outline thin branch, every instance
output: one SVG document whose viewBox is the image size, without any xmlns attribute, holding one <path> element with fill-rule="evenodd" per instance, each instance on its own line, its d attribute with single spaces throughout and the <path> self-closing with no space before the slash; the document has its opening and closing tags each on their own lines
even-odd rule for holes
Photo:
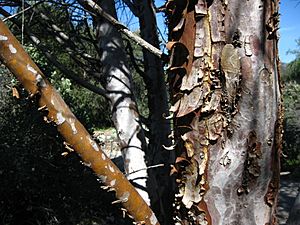
<svg viewBox="0 0 300 225">
<path fill-rule="evenodd" d="M 124 25 L 117 20 L 109 14 L 104 11 L 100 6 L 93 1 L 91 0 L 79 0 L 77 1 L 81 4 L 88 10 L 99 15 L 104 18 L 117 28 L 120 32 L 124 34 L 129 38 L 136 42 L 137 44 L 146 49 L 157 56 L 161 58 L 166 58 L 165 54 L 159 49 L 150 44 L 140 37 L 132 32 Z"/>
<path fill-rule="evenodd" d="M 96 51 L 99 57 L 101 57 L 102 53 L 99 48 L 98 49 L 97 43 L 94 37 L 91 32 L 89 25 L 88 27 L 88 22 L 86 16 L 83 20 L 84 23 L 86 27 L 87 32 L 86 30 L 86 32 L 88 36 L 91 41 L 92 45 L 93 43 L 94 48 Z"/>
<path fill-rule="evenodd" d="M 149 167 L 145 168 L 133 171 L 133 172 L 125 174 L 125 176 L 128 176 L 134 173 L 144 170 L 153 169 L 154 168 L 163 167 L 166 165 L 164 164 L 156 164 L 158 165 L 147 166 Z"/>
<path fill-rule="evenodd" d="M 145 74 L 143 70 L 141 69 L 140 68 L 136 61 L 135 57 L 134 56 L 133 50 L 131 44 L 129 40 L 125 39 L 126 43 L 127 41 L 126 48 L 127 49 L 129 54 L 130 60 L 131 61 L 133 66 L 136 71 L 140 76 L 144 77 L 144 73 Z"/>
<path fill-rule="evenodd" d="M 54 39 L 60 44 L 65 45 L 64 47 L 70 56 L 76 63 L 81 65 L 83 67 L 91 74 L 93 73 L 90 67 L 94 67 L 94 63 L 98 63 L 98 61 L 93 57 L 88 54 L 83 50 L 78 48 L 76 45 L 66 33 L 59 27 L 49 18 L 49 16 L 39 10 L 33 7 L 33 11 L 40 15 L 40 16 L 43 20 L 39 22 L 43 23 L 44 20 L 44 25 L 46 25 L 46 28 L 48 32 L 55 37 Z M 86 60 L 90 65 L 86 65 L 82 60 Z M 30 7 L 31 6 L 29 3 L 25 3 L 26 7 Z M 21 4 L 21 0 L 14 0 L 15 2 L 19 2 L 19 4 Z M 80 39 L 77 34 L 75 39 L 79 40 Z"/>
<path fill-rule="evenodd" d="M 68 69 L 63 65 L 59 62 L 57 58 L 49 52 L 47 47 L 43 45 L 42 44 L 42 43 L 37 36 L 35 36 L 25 25 L 25 33 L 30 39 L 37 48 L 44 54 L 48 61 L 49 61 L 59 70 L 68 78 L 74 81 L 83 87 L 89 90 L 106 98 L 107 98 L 107 94 L 105 90 L 94 85 L 90 83 L 84 79 L 80 77 L 80 75 L 75 73 L 75 72 Z M 0 8 L 0 13 L 5 16 L 11 15 L 9 13 L 2 8 Z M 15 18 L 11 18 L 12 22 L 19 27 L 21 25 Z"/>
<path fill-rule="evenodd" d="M 42 0 L 41 2 L 35 3 L 35 4 L 28 7 L 23 10 L 20 11 L 10 16 L 3 19 L 3 23 L 4 22 L 11 19 L 16 17 L 31 9 L 36 6 L 44 2 Z"/>
<path fill-rule="evenodd" d="M 166 10 L 166 5 L 163 5 L 159 7 L 153 7 L 155 8 L 155 12 L 158 13 L 165 12 Z"/>
</svg>

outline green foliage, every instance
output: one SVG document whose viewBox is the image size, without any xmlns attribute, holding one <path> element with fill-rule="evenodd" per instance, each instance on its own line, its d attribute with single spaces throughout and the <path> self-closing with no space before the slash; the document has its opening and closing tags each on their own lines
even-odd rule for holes
<svg viewBox="0 0 300 225">
<path fill-rule="evenodd" d="M 62 74 L 52 66 L 48 62 L 42 53 L 32 45 L 30 44 L 24 47 L 32 58 L 39 66 L 43 72 L 47 75 L 51 83 L 55 86 L 78 119 L 88 128 L 109 127 L 112 125 L 110 115 L 110 110 L 107 101 L 103 97 L 96 94 L 84 88 L 73 82 Z M 65 57 L 65 53 L 58 56 L 64 61 L 66 66 L 73 66 L 69 58 Z"/>
<path fill-rule="evenodd" d="M 51 81 L 57 89 L 60 92 L 64 99 L 78 119 L 88 128 L 110 127 L 112 124 L 111 119 L 111 115 L 109 107 L 107 101 L 102 97 L 94 93 L 87 90 L 87 89 L 83 88 L 70 80 L 64 77 L 58 72 L 54 71 L 51 77 Z"/>
<path fill-rule="evenodd" d="M 296 56 L 296 59 L 289 63 L 285 66 L 284 67 L 282 73 L 283 71 L 283 78 L 285 82 L 295 81 L 299 83 L 300 83 L 300 37 L 297 41 L 296 39 L 297 49 L 291 50 L 290 50 L 286 53 L 291 54 L 292 54 Z"/>
<path fill-rule="evenodd" d="M 283 93 L 283 99 L 285 108 L 284 131 L 284 147 L 283 151 L 287 156 L 285 159 L 284 157 L 282 163 L 284 169 L 292 169 L 300 165 L 300 123 L 299 119 L 300 115 L 300 49 L 300 39 L 298 39 L 297 44 L 299 48 L 295 50 L 288 52 L 296 55 L 296 59 L 288 64 L 284 66 L 282 70 L 283 76 L 282 76 L 285 83 L 285 87 Z"/>
<path fill-rule="evenodd" d="M 297 113 L 294 113 L 298 110 L 300 110 L 300 95 L 299 97 L 300 89 L 300 84 L 294 81 L 286 84 L 283 95 L 284 97 L 284 104 L 286 109 L 285 112 L 285 118 L 291 122 L 293 123 L 297 123 L 299 121 L 299 117 L 297 117 Z"/>
<path fill-rule="evenodd" d="M 297 58 L 286 66 L 285 71 L 286 71 L 284 75 L 284 80 L 288 82 L 292 81 L 296 81 L 296 82 L 300 83 L 300 58 Z"/>
<path fill-rule="evenodd" d="M 284 153 L 288 156 L 283 162 L 283 168 L 289 168 L 293 167 L 300 166 L 300 125 L 299 121 L 300 113 L 300 84 L 295 82 L 287 83 L 283 93 L 283 96 L 285 108 L 284 131 Z"/>
</svg>

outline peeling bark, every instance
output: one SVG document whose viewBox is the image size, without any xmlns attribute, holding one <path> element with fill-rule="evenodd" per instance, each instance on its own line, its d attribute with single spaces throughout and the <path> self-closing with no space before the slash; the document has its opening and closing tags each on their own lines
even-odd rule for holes
<svg viewBox="0 0 300 225">
<path fill-rule="evenodd" d="M 175 136 L 177 140 L 177 151 L 176 170 L 178 174 L 178 191 L 175 204 L 175 221 L 184 224 L 211 224 L 215 225 L 238 224 L 276 224 L 275 210 L 279 185 L 279 157 L 281 148 L 282 114 L 281 97 L 278 68 L 277 34 L 278 24 L 278 1 L 262 1 L 258 0 L 250 1 L 207 1 L 203 0 L 193 1 L 182 1 L 168 0 L 167 8 L 170 36 L 169 46 L 171 57 L 168 71 L 173 105 L 171 109 L 175 114 L 174 122 L 175 126 Z"/>
<path fill-rule="evenodd" d="M 39 105 L 41 110 L 44 110 L 47 115 L 47 120 L 53 123 L 69 145 L 79 154 L 87 166 L 91 167 L 96 174 L 105 185 L 111 190 L 115 191 L 118 202 L 122 203 L 130 215 L 138 222 L 144 221 L 148 225 L 152 225 L 159 224 L 154 214 L 140 195 L 125 177 L 106 155 L 102 152 L 100 148 L 73 114 L 58 93 L 46 79 L 42 73 L 21 46 L 2 21 L 0 21 L 0 59 L 19 80 L 30 94 L 31 97 L 35 96 L 38 100 Z"/>
</svg>

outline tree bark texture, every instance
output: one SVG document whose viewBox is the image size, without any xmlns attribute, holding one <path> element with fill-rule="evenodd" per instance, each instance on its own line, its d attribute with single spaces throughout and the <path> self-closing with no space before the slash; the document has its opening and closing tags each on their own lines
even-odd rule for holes
<svg viewBox="0 0 300 225">
<path fill-rule="evenodd" d="M 146 224 L 151 225 L 159 224 L 155 215 L 135 189 L 126 178 L 104 153 L 73 114 L 58 93 L 46 79 L 40 70 L 24 50 L 2 21 L 0 21 L 0 59 L 8 68 L 20 81 L 23 85 L 25 89 L 29 92 L 31 97 L 35 97 L 38 101 L 41 110 L 45 112 L 48 121 L 54 123 L 58 130 L 65 139 L 68 144 L 80 155 L 86 166 L 91 167 L 96 174 L 109 190 L 116 192 L 116 196 L 119 200 L 117 202 L 122 203 L 129 213 L 138 222 L 144 221 Z"/>
<path fill-rule="evenodd" d="M 102 65 L 102 84 L 108 94 L 107 97 L 109 98 L 112 112 L 112 116 L 119 140 L 123 157 L 125 170 L 127 177 L 135 186 L 140 194 L 150 206 L 150 200 L 147 189 L 148 187 L 148 174 L 145 155 L 145 151 L 147 146 L 143 130 L 141 125 L 137 108 L 132 90 L 132 77 L 126 62 L 126 56 L 124 51 L 124 47 L 121 36 L 117 29 L 109 22 L 103 18 L 98 17 L 95 19 L 96 25 L 96 36 L 99 42 L 98 41 L 99 48 L 102 53 L 101 61 Z M 116 17 L 115 2 L 110 0 L 105 1 L 99 1 L 98 3 L 104 10 L 106 12 L 115 17 Z"/>
<path fill-rule="evenodd" d="M 241 1 L 237 0 L 222 0 L 218 1 L 192 0 L 181 1 L 169 0 L 166 5 L 168 17 L 169 34 L 170 64 L 168 69 L 173 105 L 170 110 L 174 113 L 174 117 L 177 158 L 174 171 L 178 174 L 178 191 L 176 195 L 174 220 L 180 224 L 238 225 L 243 224 L 269 225 L 276 223 L 275 210 L 279 185 L 279 158 L 281 147 L 282 111 L 280 86 L 278 68 L 277 36 L 278 22 L 278 1 L 266 0 Z"/>
</svg>

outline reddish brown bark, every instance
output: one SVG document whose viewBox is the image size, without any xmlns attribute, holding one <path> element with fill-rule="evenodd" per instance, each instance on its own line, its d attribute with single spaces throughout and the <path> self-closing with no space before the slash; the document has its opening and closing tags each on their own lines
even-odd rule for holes
<svg viewBox="0 0 300 225">
<path fill-rule="evenodd" d="M 48 120 L 56 124 L 58 130 L 65 139 L 68 144 L 79 154 L 87 166 L 91 167 L 96 174 L 102 181 L 105 185 L 116 192 L 116 196 L 123 205 L 136 221 L 143 221 L 149 225 L 159 224 L 154 214 L 134 188 L 121 172 L 101 150 L 99 146 L 93 140 L 81 123 L 75 117 L 56 90 L 50 84 L 36 65 L 24 50 L 17 40 L 2 21 L 0 21 L 0 58 L 8 68 L 20 81 L 31 96 L 37 96 L 39 105 L 42 109 L 49 113 L 47 115 Z"/>
<path fill-rule="evenodd" d="M 281 96 L 278 71 L 277 42 L 276 30 L 278 25 L 278 1 L 241 1 L 237 0 L 225 1 L 217 1 L 193 0 L 182 1 L 170 0 L 167 4 L 167 8 L 170 36 L 170 48 L 171 58 L 169 70 L 169 75 L 173 105 L 171 109 L 175 114 L 175 133 L 177 141 L 177 152 L 178 192 L 175 205 L 176 209 L 175 220 L 183 224 L 211 224 L 215 225 L 236 224 L 275 224 L 275 212 L 279 183 L 279 157 L 281 145 Z"/>
</svg>

